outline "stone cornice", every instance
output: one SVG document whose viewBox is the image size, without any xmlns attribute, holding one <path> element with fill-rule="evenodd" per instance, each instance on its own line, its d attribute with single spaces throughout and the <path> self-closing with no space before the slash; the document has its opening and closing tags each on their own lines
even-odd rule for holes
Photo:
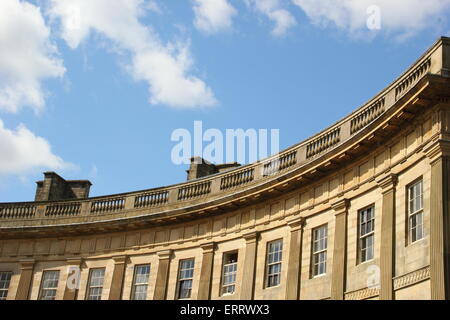
<svg viewBox="0 0 450 320">
<path fill-rule="evenodd" d="M 209 253 L 214 252 L 216 244 L 214 243 L 216 242 L 209 242 L 211 243 L 206 243 L 199 246 L 203 249 L 203 253 Z"/>
</svg>

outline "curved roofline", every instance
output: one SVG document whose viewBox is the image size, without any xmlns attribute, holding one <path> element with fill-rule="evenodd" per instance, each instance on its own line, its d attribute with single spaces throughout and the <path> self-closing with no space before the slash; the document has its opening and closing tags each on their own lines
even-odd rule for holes
<svg viewBox="0 0 450 320">
<path fill-rule="evenodd" d="M 56 224 L 73 215 L 84 224 L 90 219 L 96 223 L 103 222 L 102 217 L 108 220 L 111 215 L 122 216 L 126 219 L 136 217 L 134 214 L 128 215 L 131 211 L 145 215 L 153 215 L 157 213 L 186 211 L 235 196 L 258 191 L 263 186 L 276 185 L 290 175 L 299 175 L 329 158 L 329 154 L 339 153 L 352 143 L 366 137 L 367 132 L 375 128 L 374 124 L 388 121 L 388 117 L 392 116 L 405 99 L 419 90 L 418 85 L 426 87 L 431 75 L 450 78 L 450 38 L 442 37 L 400 76 L 367 102 L 351 113 L 315 135 L 284 150 L 277 154 L 243 166 L 197 179 L 161 187 L 88 198 L 56 201 L 0 203 L 0 228 L 5 223 L 11 226 L 8 222 L 19 221 L 18 226 L 32 224 L 40 219 L 39 225 L 44 226 L 47 220 Z"/>
</svg>

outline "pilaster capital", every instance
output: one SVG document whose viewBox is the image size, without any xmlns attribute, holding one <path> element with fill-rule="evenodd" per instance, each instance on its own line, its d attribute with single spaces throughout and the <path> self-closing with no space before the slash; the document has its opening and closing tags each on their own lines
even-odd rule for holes
<svg viewBox="0 0 450 320">
<path fill-rule="evenodd" d="M 292 232 L 300 230 L 302 230 L 305 224 L 305 218 L 303 217 L 298 216 L 288 220 L 287 223 L 291 229 L 290 231 Z"/>
<path fill-rule="evenodd" d="M 336 216 L 348 212 L 349 204 L 350 206 L 350 202 L 347 198 L 344 198 L 340 199 L 331 204 L 332 209 L 335 211 L 334 214 Z"/>
<path fill-rule="evenodd" d="M 205 254 L 206 253 L 210 253 L 214 252 L 215 246 L 215 242 L 209 242 L 211 243 L 206 243 L 199 246 L 203 249 L 203 253 Z"/>
<path fill-rule="evenodd" d="M 259 236 L 259 232 L 258 231 L 254 231 L 252 232 L 248 232 L 250 233 L 243 234 L 243 238 L 245 239 L 246 243 L 250 243 L 255 242 L 257 241 Z"/>
<path fill-rule="evenodd" d="M 127 256 L 125 255 L 121 255 L 119 256 L 113 256 L 112 258 L 114 262 L 114 264 L 125 264 L 126 262 Z"/>
<path fill-rule="evenodd" d="M 166 260 L 170 259 L 172 252 L 172 250 L 165 250 L 157 252 L 157 254 L 159 258 L 159 260 Z"/>
<path fill-rule="evenodd" d="M 33 269 L 35 262 L 35 260 L 33 259 L 23 259 L 19 261 L 19 262 L 21 266 L 21 270 L 29 270 Z"/>
<path fill-rule="evenodd" d="M 386 174 L 376 178 L 376 182 L 381 189 L 382 189 L 382 193 L 385 193 L 393 190 L 398 182 L 398 178 L 397 174 L 396 174 L 389 172 Z"/>
<path fill-rule="evenodd" d="M 433 141 L 425 146 L 423 150 L 426 155 L 430 160 L 430 163 L 433 164 L 434 162 L 442 157 L 450 157 L 450 141 L 446 140 L 438 139 L 434 141 Z"/>
<path fill-rule="evenodd" d="M 83 260 L 81 257 L 71 257 L 66 259 L 67 263 L 67 265 L 80 266 L 82 264 Z"/>
</svg>

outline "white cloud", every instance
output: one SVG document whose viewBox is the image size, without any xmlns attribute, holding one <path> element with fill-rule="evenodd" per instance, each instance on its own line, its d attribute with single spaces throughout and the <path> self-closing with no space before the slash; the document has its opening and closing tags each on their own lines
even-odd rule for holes
<svg viewBox="0 0 450 320">
<path fill-rule="evenodd" d="M 196 28 L 206 33 L 216 33 L 225 30 L 230 29 L 232 25 L 232 20 L 233 16 L 237 13 L 234 7 L 226 0 L 194 0 L 194 5 L 193 9 L 195 14 L 194 24 Z"/>
<path fill-rule="evenodd" d="M 399 32 L 405 34 L 411 34 L 421 29 L 435 25 L 436 19 L 448 15 L 444 11 L 450 7 L 450 0 L 429 0 L 425 1 L 421 0 L 291 0 L 305 12 L 314 24 L 326 27 L 331 24 L 338 28 L 352 32 L 367 30 L 367 21 L 370 15 L 367 10 L 374 5 L 380 7 L 381 26 L 381 30 L 389 32 Z"/>
<path fill-rule="evenodd" d="M 62 77 L 65 72 L 64 64 L 57 56 L 57 50 L 50 40 L 50 31 L 44 21 L 39 8 L 27 2 L 16 0 L 0 0 L 0 109 L 9 112 L 17 112 L 22 106 L 29 106 L 38 111 L 45 105 L 45 94 L 42 88 L 41 81 L 48 78 Z"/>
<path fill-rule="evenodd" d="M 192 67 L 192 61 L 189 54 L 188 42 L 164 45 L 151 27 L 143 25 L 139 20 L 149 9 L 148 3 L 143 0 L 50 0 L 49 14 L 52 18 L 61 19 L 61 36 L 71 48 L 77 48 L 81 42 L 87 39 L 91 33 L 96 32 L 113 41 L 114 45 L 120 49 L 131 53 L 131 64 L 128 69 L 135 79 L 146 81 L 149 86 L 151 104 L 165 104 L 179 108 L 212 106 L 217 103 L 212 90 L 200 79 L 190 74 Z"/>
<path fill-rule="evenodd" d="M 265 15 L 272 21 L 276 24 L 275 25 L 271 33 L 275 36 L 281 36 L 285 35 L 288 30 L 296 25 L 298 23 L 294 17 L 288 10 L 283 8 L 280 0 L 245 0 L 248 6 L 252 6 L 258 11 Z"/>
<path fill-rule="evenodd" d="M 50 169 L 54 170 L 70 168 L 74 165 L 66 163 L 59 157 L 52 153 L 50 144 L 44 138 L 37 136 L 21 124 L 15 130 L 11 130 L 4 127 L 2 120 L 0 120 L 0 175 L 13 174 L 25 174 L 36 169 Z"/>
</svg>

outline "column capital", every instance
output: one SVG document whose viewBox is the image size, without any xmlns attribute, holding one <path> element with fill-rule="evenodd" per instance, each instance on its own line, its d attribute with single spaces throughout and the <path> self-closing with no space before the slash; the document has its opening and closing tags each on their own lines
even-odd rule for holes
<svg viewBox="0 0 450 320">
<path fill-rule="evenodd" d="M 21 270 L 29 270 L 33 269 L 35 262 L 35 260 L 33 259 L 23 259 L 19 261 L 21 266 Z"/>
<path fill-rule="evenodd" d="M 165 251 L 161 251 L 157 252 L 157 254 L 159 258 L 159 260 L 161 260 L 170 259 L 172 252 L 172 250 L 163 250 Z"/>
<path fill-rule="evenodd" d="M 215 242 L 208 242 L 210 243 L 206 243 L 199 246 L 203 249 L 203 253 L 209 253 L 214 252 L 215 246 Z"/>
<path fill-rule="evenodd" d="M 336 201 L 331 204 L 332 209 L 335 211 L 334 215 L 336 216 L 345 213 L 347 213 L 350 203 L 350 202 L 347 198 L 343 198 Z"/>
<path fill-rule="evenodd" d="M 252 232 L 251 232 L 243 234 L 243 238 L 245 239 L 247 243 L 254 242 L 256 242 L 259 236 L 259 232 L 258 231 L 254 231 Z"/>
<path fill-rule="evenodd" d="M 433 141 L 425 146 L 423 150 L 426 155 L 430 160 L 431 165 L 433 163 L 440 158 L 446 156 L 450 156 L 450 141 L 440 139 L 436 139 L 438 140 Z"/>
<path fill-rule="evenodd" d="M 398 181 L 398 175 L 393 173 L 389 172 L 386 174 L 376 178 L 376 182 L 381 189 L 382 189 L 382 193 L 385 193 L 390 191 L 394 189 Z"/>
<path fill-rule="evenodd" d="M 127 256 L 125 255 L 121 255 L 119 256 L 113 256 L 112 258 L 114 262 L 114 264 L 125 264 L 126 262 Z"/>
<path fill-rule="evenodd" d="M 287 222 L 288 226 L 292 229 L 290 231 L 292 232 L 303 229 L 303 228 L 305 224 L 305 218 L 303 217 L 298 216 L 288 220 Z"/>
</svg>

